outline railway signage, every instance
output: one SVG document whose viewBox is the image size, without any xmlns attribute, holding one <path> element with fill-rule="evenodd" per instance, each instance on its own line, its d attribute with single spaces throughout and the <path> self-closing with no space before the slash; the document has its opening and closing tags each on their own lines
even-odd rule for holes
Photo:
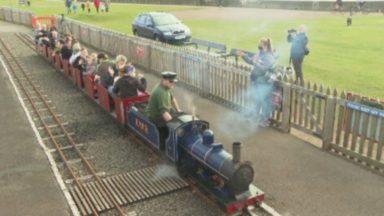
<svg viewBox="0 0 384 216">
<path fill-rule="evenodd" d="M 364 105 L 357 103 L 351 102 L 347 102 L 346 105 L 346 107 L 351 109 L 359 111 L 370 114 L 370 115 L 382 117 L 384 118 L 384 110 L 381 110 Z"/>
<path fill-rule="evenodd" d="M 143 58 L 145 54 L 145 51 L 143 47 L 137 47 L 136 50 L 136 56 L 141 57 L 139 58 Z"/>
</svg>

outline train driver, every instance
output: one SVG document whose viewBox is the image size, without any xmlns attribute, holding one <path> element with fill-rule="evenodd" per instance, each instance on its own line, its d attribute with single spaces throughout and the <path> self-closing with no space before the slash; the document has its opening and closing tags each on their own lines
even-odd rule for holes
<svg viewBox="0 0 384 216">
<path fill-rule="evenodd" d="M 168 130 L 165 124 L 173 118 L 171 114 L 173 112 L 181 112 L 178 104 L 176 98 L 172 96 L 171 90 L 175 87 L 175 83 L 178 82 L 176 78 L 177 74 L 173 72 L 166 71 L 161 73 L 162 78 L 161 81 L 155 88 L 152 92 L 150 97 L 148 107 L 147 105 L 146 113 L 150 121 L 154 123 L 157 127 L 159 132 L 161 147 L 163 147 L 166 138 L 168 134 Z"/>
</svg>

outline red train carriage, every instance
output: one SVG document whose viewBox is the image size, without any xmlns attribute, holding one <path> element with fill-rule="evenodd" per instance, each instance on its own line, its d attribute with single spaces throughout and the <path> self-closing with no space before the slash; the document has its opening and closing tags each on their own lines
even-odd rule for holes
<svg viewBox="0 0 384 216">
<path fill-rule="evenodd" d="M 91 99 L 96 99 L 97 97 L 97 91 L 96 84 L 94 80 L 94 75 L 90 75 L 88 74 L 83 76 L 84 86 L 85 90 L 89 97 L 93 98 Z"/>
<path fill-rule="evenodd" d="M 114 101 L 116 118 L 120 123 L 124 124 L 128 123 L 127 122 L 126 116 L 128 111 L 132 106 L 133 104 L 138 103 L 143 103 L 148 101 L 150 96 L 150 94 L 146 92 L 144 92 L 139 95 L 140 96 L 128 98 L 122 98 L 118 97 L 114 98 Z"/>
</svg>

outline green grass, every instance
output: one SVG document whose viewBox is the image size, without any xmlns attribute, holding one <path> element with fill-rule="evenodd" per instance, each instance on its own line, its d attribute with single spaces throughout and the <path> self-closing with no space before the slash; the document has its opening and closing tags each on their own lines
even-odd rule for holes
<svg viewBox="0 0 384 216">
<path fill-rule="evenodd" d="M 303 23 L 308 26 L 310 43 L 309 47 L 311 52 L 304 62 L 304 75 L 305 79 L 343 90 L 349 90 L 373 97 L 384 98 L 384 70 L 382 66 L 384 59 L 384 15 L 358 15 L 353 17 L 353 27 L 345 27 L 346 17 L 341 15 L 336 15 L 317 19 L 257 20 L 225 21 L 220 20 L 202 19 L 197 18 L 183 21 L 192 29 L 194 37 L 225 43 L 229 46 L 249 50 L 256 50 L 258 40 L 262 37 L 271 37 L 280 56 L 278 61 L 282 64 L 287 64 L 289 55 L 289 45 L 286 41 L 286 30 Z M 198 7 L 184 6 L 171 6 L 124 4 L 113 4 L 109 14 L 97 14 L 93 12 L 89 15 L 81 13 L 69 16 L 77 20 L 97 25 L 130 34 L 132 21 L 140 12 L 151 11 L 168 11 L 194 9 L 199 9 Z M 44 15 L 65 13 L 64 1 L 32 1 L 32 8 L 18 6 L 15 0 L 9 1 L 0 0 L 0 5 L 11 5 L 25 9 L 29 9 L 40 15 Z"/>
</svg>

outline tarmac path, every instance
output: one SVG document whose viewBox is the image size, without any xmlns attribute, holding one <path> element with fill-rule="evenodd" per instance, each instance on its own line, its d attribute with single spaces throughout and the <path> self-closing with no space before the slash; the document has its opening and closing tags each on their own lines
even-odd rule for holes
<svg viewBox="0 0 384 216">
<path fill-rule="evenodd" d="M 1 94 L 0 99 L 0 155 L 0 215 L 5 215 L 9 216 L 16 215 L 28 215 L 32 216 L 49 215 L 69 215 L 69 209 L 66 201 L 52 172 L 46 156 L 37 141 L 35 135 L 20 103 L 14 89 L 2 64 L 0 64 L 0 90 Z M 22 28 L 1 22 L 0 25 L 0 32 L 21 31 L 30 31 L 26 28 Z"/>
<path fill-rule="evenodd" d="M 366 215 L 375 216 L 383 215 L 384 209 L 384 178 L 345 160 L 322 151 L 310 144 L 289 134 L 282 133 L 270 128 L 258 128 L 252 125 L 252 119 L 247 120 L 238 113 L 223 107 L 207 99 L 202 98 L 187 90 L 179 87 L 173 93 L 185 111 L 190 112 L 194 106 L 198 117 L 209 121 L 214 132 L 217 141 L 223 143 L 227 149 L 231 152 L 231 142 L 240 140 L 243 144 L 242 159 L 252 162 L 256 171 L 254 184 L 266 192 L 266 202 L 283 215 L 317 215 L 321 216 L 326 215 L 347 215 L 351 216 L 358 215 Z M 158 82 L 158 78 L 151 74 L 145 73 L 149 83 L 149 91 Z M 2 108 L 4 103 L 0 103 L 0 110 L 9 110 L 10 106 Z M 0 209 L 4 208 L 0 199 Z M 1 22 L 0 27 L 0 32 L 3 26 Z M 4 84 L 0 83 L 2 89 Z"/>
<path fill-rule="evenodd" d="M 178 87 L 173 93 L 179 101 L 184 111 L 191 112 L 191 105 L 193 105 L 199 118 L 209 121 L 217 142 L 222 143 L 228 151 L 232 152 L 232 142 L 239 141 L 243 142 L 242 160 L 252 161 L 256 173 L 254 183 L 266 193 L 266 203 L 271 206 L 282 215 L 291 216 L 329 216 L 380 216 L 384 214 L 384 177 L 343 159 L 325 152 L 311 144 L 304 141 L 290 134 L 281 133 L 271 128 L 258 128 L 238 113 L 223 107 L 209 100 L 195 95 L 189 91 Z M 145 75 L 148 79 L 151 88 L 158 81 L 157 77 L 147 73 Z"/>
</svg>

